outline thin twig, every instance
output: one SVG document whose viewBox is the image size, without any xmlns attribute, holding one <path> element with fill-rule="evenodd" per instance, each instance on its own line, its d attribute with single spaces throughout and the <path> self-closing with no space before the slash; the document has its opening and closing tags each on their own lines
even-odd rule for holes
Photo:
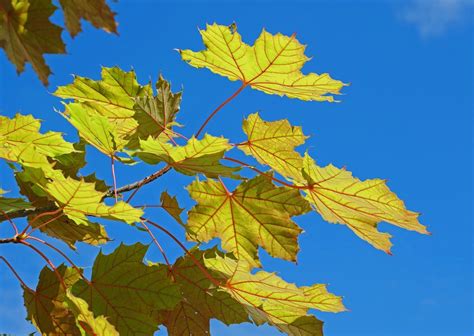
<svg viewBox="0 0 474 336">
<path fill-rule="evenodd" d="M 67 290 L 67 286 L 65 285 L 63 277 L 61 275 L 50 259 L 40 250 L 31 244 L 25 241 L 21 240 L 19 243 L 24 245 L 32 249 L 45 260 L 48 265 L 52 268 L 61 284 L 63 286 L 64 290 Z"/>
<path fill-rule="evenodd" d="M 223 159 L 229 161 L 240 164 L 241 165 L 254 171 L 276 182 L 291 188 L 303 190 L 308 189 L 312 189 L 313 187 L 312 185 L 300 186 L 291 184 L 287 182 L 274 177 L 271 175 L 262 171 L 255 167 L 242 161 L 233 158 L 227 157 L 223 157 Z"/>
<path fill-rule="evenodd" d="M 118 202 L 117 187 L 116 179 L 115 168 L 115 162 L 114 155 L 111 155 L 111 169 L 113 181 L 113 186 L 115 201 Z"/>
<path fill-rule="evenodd" d="M 220 110 L 237 96 L 238 96 L 240 92 L 244 90 L 247 85 L 248 84 L 243 83 L 234 93 L 218 106 L 206 119 L 199 129 L 196 134 L 196 138 L 198 137 L 209 122 Z"/>
<path fill-rule="evenodd" d="M 0 256 L 0 259 L 4 261 L 6 265 L 7 265 L 14 275 L 18 280 L 21 284 L 21 285 L 31 291 L 33 291 L 30 287 L 26 285 L 26 284 L 19 275 L 14 268 L 8 261 L 4 256 Z"/>
<path fill-rule="evenodd" d="M 34 240 L 43 244 L 49 247 L 54 250 L 58 253 L 65 259 L 66 259 L 69 263 L 79 274 L 86 283 L 90 284 L 90 281 L 83 275 L 82 271 L 66 254 L 59 249 L 57 248 L 53 245 L 39 238 L 31 236 L 30 236 L 25 239 L 29 239 Z"/>
<path fill-rule="evenodd" d="M 18 235 L 19 232 L 17 227 L 13 221 L 11 219 L 6 212 L 0 209 L 0 211 L 3 215 L 8 220 L 12 227 L 15 232 L 15 235 Z"/>
<path fill-rule="evenodd" d="M 161 245 L 156 238 L 153 233 L 145 223 L 143 220 L 141 223 L 152 239 L 164 258 L 169 270 L 170 274 L 174 274 L 173 273 L 172 267 Z"/>
<path fill-rule="evenodd" d="M 164 232 L 165 233 L 177 243 L 185 252 L 191 259 L 193 262 L 201 271 L 213 284 L 217 286 L 221 286 L 222 284 L 211 275 L 204 267 L 195 257 L 184 245 L 184 244 L 169 231 L 165 228 L 158 224 L 150 220 L 144 218 L 140 218 L 143 220 Z"/>
</svg>

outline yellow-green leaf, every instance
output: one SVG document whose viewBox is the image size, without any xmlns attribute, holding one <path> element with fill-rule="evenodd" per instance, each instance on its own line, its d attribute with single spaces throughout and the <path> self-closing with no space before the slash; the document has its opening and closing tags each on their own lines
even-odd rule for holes
<svg viewBox="0 0 474 336">
<path fill-rule="evenodd" d="M 80 20 L 83 19 L 89 21 L 94 27 L 103 29 L 108 32 L 117 33 L 117 24 L 114 19 L 115 13 L 111 11 L 105 0 L 59 0 L 59 2 L 64 11 L 65 23 L 67 29 L 73 37 L 77 35 L 82 30 Z"/>
<path fill-rule="evenodd" d="M 105 229 L 101 224 L 87 220 L 84 220 L 79 223 L 68 217 L 67 214 L 55 208 L 47 212 L 53 213 L 50 214 L 41 213 L 29 216 L 28 220 L 31 224 L 33 228 L 39 227 L 40 231 L 50 236 L 61 240 L 67 244 L 72 250 L 76 250 L 75 243 L 80 242 L 92 245 L 99 245 L 104 244 L 110 241 Z"/>
<path fill-rule="evenodd" d="M 139 222 L 143 211 L 133 207 L 121 200 L 112 206 L 108 206 L 101 201 L 106 193 L 97 191 L 94 183 L 88 183 L 83 180 L 76 180 L 68 177 L 61 180 L 55 180 L 47 184 L 45 190 L 55 201 L 56 205 L 61 208 L 68 217 L 79 224 L 86 223 L 87 216 L 91 216 L 123 221 L 129 224 Z"/>
<path fill-rule="evenodd" d="M 72 294 L 86 301 L 95 316 L 104 315 L 121 336 L 153 335 L 158 326 L 150 314 L 155 310 L 168 310 L 173 309 L 180 299 L 179 287 L 170 280 L 167 275 L 167 269 L 162 265 L 146 265 L 142 262 L 148 247 L 137 242 L 136 244 L 128 246 L 121 244 L 112 254 L 104 255 L 101 251 L 96 258 L 92 270 L 91 285 L 82 280 L 78 281 L 72 289 Z"/>
<path fill-rule="evenodd" d="M 103 226 L 84 218 L 77 222 L 67 216 L 67 214 L 54 203 L 55 198 L 48 194 L 45 189 L 50 181 L 41 169 L 27 168 L 20 172 L 16 172 L 15 177 L 20 188 L 20 192 L 27 197 L 36 208 L 45 208 L 43 212 L 28 216 L 28 221 L 33 228 L 39 228 L 40 231 L 50 236 L 61 240 L 68 244 L 70 248 L 75 249 L 74 244 L 78 241 L 93 245 L 103 244 L 109 241 L 107 234 Z M 63 181 L 63 178 L 58 181 Z"/>
<path fill-rule="evenodd" d="M 180 50 L 181 57 L 191 65 L 198 68 L 207 68 L 217 74 L 224 76 L 233 81 L 239 80 L 245 85 L 264 92 L 304 100 L 325 101 L 334 102 L 333 95 L 338 95 L 344 84 L 340 81 L 332 79 L 327 73 L 321 74 L 311 73 L 304 75 L 300 70 L 309 59 L 304 53 L 305 46 L 299 43 L 294 34 L 290 37 L 279 34 L 273 35 L 263 30 L 253 47 L 243 42 L 235 24 L 228 26 L 214 24 L 206 26 L 206 30 L 199 31 L 207 49 L 199 52 L 188 50 Z"/>
<path fill-rule="evenodd" d="M 303 159 L 301 155 L 295 151 L 295 147 L 302 145 L 307 137 L 303 133 L 301 127 L 291 126 L 287 119 L 270 122 L 263 121 L 257 113 L 250 115 L 243 123 L 243 129 L 248 138 L 248 140 L 238 145 L 238 148 L 248 155 L 253 156 L 259 163 L 270 166 L 275 171 L 286 177 L 291 177 L 298 180 L 302 180 L 301 170 L 303 167 Z"/>
<path fill-rule="evenodd" d="M 325 285 L 317 284 L 310 286 L 298 287 L 293 284 L 286 282 L 273 273 L 262 271 L 252 274 L 248 263 L 242 260 L 238 261 L 227 256 L 217 255 L 205 258 L 205 266 L 214 273 L 225 279 L 225 284 L 222 288 L 244 307 L 257 325 L 267 323 L 277 328 L 288 335 L 301 336 L 322 336 L 322 322 L 307 313 L 310 308 L 328 312 L 341 312 L 346 309 L 342 303 L 342 298 L 328 292 Z"/>
<path fill-rule="evenodd" d="M 288 260 L 296 261 L 296 256 L 299 249 L 297 238 L 302 230 L 291 220 L 291 216 L 299 215 L 311 210 L 308 204 L 296 190 L 285 187 L 277 187 L 272 184 L 267 176 L 258 176 L 248 181 L 244 182 L 233 192 L 228 191 L 223 184 L 213 180 L 202 181 L 195 181 L 188 188 L 190 196 L 199 203 L 189 212 L 187 227 L 188 227 L 188 239 L 194 240 L 207 241 L 217 237 L 221 239 L 222 246 L 226 251 L 233 252 L 237 258 L 246 260 L 254 266 L 260 265 L 257 253 L 258 246 L 262 247 L 272 256 Z"/>
<path fill-rule="evenodd" d="M 74 314 L 76 321 L 77 326 L 80 331 L 80 335 L 85 336 L 97 335 L 110 336 L 119 336 L 119 334 L 112 324 L 110 324 L 107 319 L 102 315 L 95 317 L 93 313 L 89 310 L 89 306 L 86 301 L 80 298 L 75 297 L 69 290 L 65 298 L 65 302 L 70 311 Z"/>
<path fill-rule="evenodd" d="M 23 287 L 23 294 L 24 302 L 27 312 L 27 320 L 31 321 L 42 335 L 75 335 L 80 334 L 75 322 L 75 317 L 65 304 L 66 290 L 62 285 L 54 271 L 45 266 L 40 273 L 38 284 L 35 291 Z M 73 269 L 62 265 L 57 268 L 58 272 L 67 288 L 71 287 L 80 277 L 79 273 Z"/>
<path fill-rule="evenodd" d="M 198 140 L 193 136 L 185 146 L 174 146 L 169 143 L 159 139 L 148 138 L 147 140 L 140 140 L 141 151 L 136 154 L 144 161 L 151 164 L 156 164 L 162 162 L 166 162 L 176 170 L 187 175 L 193 175 L 201 173 L 209 177 L 226 176 L 232 177 L 235 171 L 240 169 L 223 166 L 220 162 L 225 152 L 232 148 L 227 139 L 220 137 L 216 137 L 206 134 L 203 139 Z"/>
<path fill-rule="evenodd" d="M 49 18 L 57 8 L 49 0 L 0 0 L 0 45 L 5 51 L 9 59 L 16 67 L 18 73 L 23 72 L 26 61 L 30 63 L 44 85 L 48 85 L 48 77 L 51 71 L 44 59 L 44 54 L 60 54 L 65 53 L 65 46 L 61 38 L 61 34 L 62 28 L 52 23 Z"/>
<path fill-rule="evenodd" d="M 384 221 L 406 229 L 416 231 L 427 235 L 426 227 L 420 224 L 418 220 L 418 213 L 407 210 L 404 204 L 387 186 L 385 180 L 375 179 L 362 181 L 352 176 L 351 172 L 331 166 L 319 167 L 310 156 L 305 154 L 303 172 L 309 185 L 313 187 L 306 191 L 306 198 L 316 209 L 327 222 L 345 224 L 358 236 L 375 247 L 390 253 L 391 243 L 389 234 L 378 231 L 377 227 L 378 223 Z"/>
<path fill-rule="evenodd" d="M 94 80 L 78 76 L 74 76 L 74 82 L 68 85 L 59 87 L 54 94 L 59 97 L 66 99 L 74 99 L 75 102 L 87 105 L 89 114 L 97 114 L 107 118 L 114 127 L 113 128 L 119 138 L 125 139 L 133 134 L 138 126 L 138 124 L 134 117 L 135 112 L 134 107 L 136 97 L 153 95 L 152 89 L 150 85 L 142 86 L 137 83 L 135 72 L 133 71 L 126 72 L 117 67 L 110 68 L 102 67 L 102 80 Z"/>
<path fill-rule="evenodd" d="M 66 154 L 71 153 L 75 151 L 73 144 L 68 142 L 63 139 L 60 133 L 54 132 L 40 133 L 41 122 L 30 115 L 17 114 L 11 119 L 0 115 L 0 157 L 10 161 L 19 163 L 23 166 L 41 168 L 46 172 L 52 170 L 52 164 L 48 161 L 48 157 L 53 158 Z"/>
<path fill-rule="evenodd" d="M 66 104 L 66 111 L 63 115 L 78 131 L 81 137 L 100 151 L 107 155 L 116 157 L 116 153 L 123 149 L 128 141 L 118 135 L 117 130 L 112 122 L 104 116 L 94 113 L 94 109 L 89 104 L 74 103 Z"/>
</svg>

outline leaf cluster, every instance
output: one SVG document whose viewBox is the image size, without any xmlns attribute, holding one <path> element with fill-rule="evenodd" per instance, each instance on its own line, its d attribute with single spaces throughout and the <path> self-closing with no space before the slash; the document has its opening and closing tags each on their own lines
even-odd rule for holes
<svg viewBox="0 0 474 336">
<path fill-rule="evenodd" d="M 418 213 L 408 210 L 382 179 L 359 180 L 344 168 L 318 165 L 308 152 L 302 155 L 298 148 L 308 139 L 301 127 L 292 125 L 286 120 L 265 121 L 258 113 L 248 115 L 242 125 L 242 139 L 232 141 L 220 135 L 200 134 L 204 127 L 221 108 L 247 87 L 265 92 L 303 100 L 333 102 L 345 84 L 325 74 L 302 74 L 301 69 L 307 60 L 303 46 L 294 36 L 272 35 L 264 30 L 252 46 L 244 43 L 235 26 L 212 25 L 201 32 L 206 49 L 201 51 L 179 50 L 181 57 L 193 67 L 204 67 L 233 81 L 241 81 L 241 87 L 212 113 L 198 132 L 188 138 L 178 131 L 181 125 L 176 121 L 183 93 L 171 91 L 171 84 L 161 77 L 155 84 L 139 84 L 133 71 L 126 72 L 116 67 L 103 69 L 99 80 L 75 76 L 72 83 L 58 88 L 54 94 L 63 99 L 64 107 L 60 113 L 77 131 L 79 139 L 76 143 L 66 142 L 61 133 L 40 131 L 40 121 L 29 115 L 17 115 L 12 118 L 0 117 L 0 157 L 8 161 L 13 171 L 23 198 L 0 197 L 0 209 L 5 220 L 11 220 L 27 213 L 28 225 L 8 242 L 23 244 L 45 258 L 49 265 L 42 270 L 37 287 L 33 289 L 22 283 L 28 318 L 44 335 L 152 335 L 160 325 L 165 326 L 170 335 L 209 335 L 211 318 L 229 324 L 249 322 L 259 325 L 266 323 L 289 335 L 323 335 L 322 322 L 308 311 L 343 312 L 345 308 L 340 297 L 328 292 L 324 284 L 297 286 L 264 269 L 258 253 L 261 248 L 273 257 L 295 262 L 300 248 L 298 238 L 302 231 L 294 217 L 316 211 L 327 222 L 344 225 L 375 248 L 390 253 L 390 234 L 378 231 L 378 223 L 384 222 L 421 233 L 428 233 L 418 220 Z M 101 219 L 120 222 L 146 232 L 163 255 L 164 262 L 144 262 L 149 246 L 138 243 L 118 246 L 111 254 L 98 253 L 89 276 L 58 248 L 31 234 L 38 231 L 62 241 L 74 249 L 78 242 L 101 246 L 110 240 Z M 94 148 L 110 159 L 113 172 L 114 164 L 129 165 L 131 170 L 145 164 L 156 166 L 157 172 L 130 185 L 117 188 L 113 174 L 113 187 L 93 175 L 81 175 L 82 168 L 86 166 L 85 151 Z M 175 197 L 162 189 L 160 204 L 133 205 L 132 198 L 141 187 L 157 179 L 168 171 L 195 177 L 186 189 L 196 204 L 187 211 L 187 220 L 182 219 L 183 209 Z M 158 206 L 168 213 L 184 228 L 186 240 L 197 244 L 190 250 L 165 227 L 150 219 L 146 209 Z M 183 249 L 183 256 L 171 263 L 155 235 L 155 231 L 163 233 Z M 33 243 L 53 249 L 64 257 L 69 265 L 54 266 Z M 239 152 L 256 164 L 246 163 L 232 155 Z M 205 244 L 216 237 L 220 245 L 207 248 Z M 229 180 L 238 186 L 230 191 Z"/>
</svg>

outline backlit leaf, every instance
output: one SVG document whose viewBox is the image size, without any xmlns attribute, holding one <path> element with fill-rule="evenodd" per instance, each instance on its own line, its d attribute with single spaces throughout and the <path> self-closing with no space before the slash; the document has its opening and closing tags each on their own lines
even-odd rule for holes
<svg viewBox="0 0 474 336">
<path fill-rule="evenodd" d="M 245 85 L 264 92 L 304 100 L 327 101 L 334 101 L 333 95 L 337 95 L 344 84 L 340 81 L 332 79 L 327 73 L 320 75 L 313 73 L 305 75 L 301 72 L 301 68 L 310 59 L 304 54 L 305 46 L 299 43 L 294 34 L 290 37 L 279 34 L 273 35 L 263 30 L 253 47 L 243 42 L 235 24 L 228 26 L 213 24 L 206 26 L 206 30 L 200 30 L 203 42 L 208 49 L 198 52 L 187 50 L 179 50 L 181 57 L 191 65 L 198 68 L 207 68 L 217 74 L 224 76 L 233 81 L 239 80 Z"/>
<path fill-rule="evenodd" d="M 89 309 L 89 307 L 86 301 L 80 298 L 73 296 L 69 290 L 65 298 L 65 302 L 70 311 L 74 314 L 76 320 L 77 326 L 80 331 L 82 336 L 98 335 L 111 336 L 118 336 L 119 334 L 116 330 L 108 321 L 103 315 L 96 317 L 94 315 Z"/>
<path fill-rule="evenodd" d="M 407 210 L 404 204 L 387 186 L 385 180 L 375 179 L 362 181 L 352 176 L 351 172 L 331 166 L 319 167 L 310 156 L 306 154 L 304 160 L 304 167 L 303 171 L 308 183 L 312 188 L 306 191 L 306 198 L 316 209 L 327 222 L 345 224 L 357 235 L 375 247 L 390 253 L 391 243 L 389 234 L 377 231 L 377 223 L 384 221 L 406 229 L 416 231 L 427 235 L 426 227 L 420 224 L 418 220 L 418 213 Z"/>
<path fill-rule="evenodd" d="M 88 183 L 83 180 L 76 180 L 69 177 L 62 180 L 57 180 L 47 184 L 45 189 L 48 194 L 53 197 L 58 207 L 60 207 L 67 216 L 78 224 L 87 223 L 87 216 L 91 216 L 123 221 L 129 224 L 140 221 L 140 217 L 143 213 L 142 210 L 134 208 L 127 203 L 120 201 L 112 206 L 108 206 L 102 202 L 105 193 L 96 190 L 94 183 Z"/>
<path fill-rule="evenodd" d="M 101 115 L 95 113 L 92 107 L 87 104 L 71 103 L 66 106 L 66 112 L 63 114 L 66 118 L 78 131 L 81 137 L 100 151 L 107 155 L 116 157 L 116 153 L 123 150 L 128 141 L 119 136 L 116 129 L 109 119 Z"/>
<path fill-rule="evenodd" d="M 52 170 L 52 164 L 48 161 L 48 157 L 52 158 L 73 152 L 74 150 L 73 144 L 65 141 L 60 133 L 54 132 L 40 133 L 41 122 L 30 115 L 17 114 L 11 119 L 0 115 L 0 157 L 10 161 L 22 164 L 23 166 L 41 168 L 46 172 Z"/>
<path fill-rule="evenodd" d="M 0 196 L 0 212 L 8 214 L 10 212 L 21 210 L 23 210 L 33 208 L 32 204 L 31 204 L 20 198 L 11 198 Z M 0 195 L 2 194 L 1 192 Z"/>
<path fill-rule="evenodd" d="M 179 287 L 171 282 L 167 275 L 167 269 L 162 265 L 145 265 L 143 262 L 148 246 L 138 243 L 129 246 L 121 245 L 111 254 L 105 255 L 100 252 L 95 261 L 92 271 L 91 286 L 82 280 L 78 281 L 72 290 L 72 294 L 86 301 L 95 316 L 104 315 L 115 328 L 120 335 L 153 335 L 158 326 L 151 316 L 152 310 L 160 310 L 173 309 L 180 299 Z"/>
<path fill-rule="evenodd" d="M 235 171 L 240 169 L 223 166 L 220 162 L 225 152 L 232 148 L 227 139 L 220 137 L 216 137 L 206 134 L 203 139 L 198 140 L 193 136 L 185 146 L 174 146 L 169 143 L 159 139 L 148 138 L 147 140 L 140 140 L 141 151 L 136 154 L 144 161 L 151 164 L 156 164 L 161 162 L 165 162 L 181 173 L 188 175 L 193 175 L 201 173 L 209 177 L 226 176 L 231 177 Z"/>
<path fill-rule="evenodd" d="M 189 213 L 187 226 L 189 231 L 188 239 L 206 241 L 217 237 L 221 239 L 222 246 L 226 251 L 233 252 L 237 258 L 246 260 L 254 266 L 260 265 L 257 253 L 258 246 L 262 247 L 272 256 L 296 262 L 296 256 L 299 249 L 297 238 L 302 230 L 291 220 L 291 216 L 299 215 L 311 210 L 308 204 L 296 190 L 285 187 L 275 187 L 266 176 L 258 176 L 239 185 L 235 191 L 229 192 L 222 183 L 212 180 L 194 182 L 187 187 L 192 198 L 198 203 Z"/>
<path fill-rule="evenodd" d="M 137 83 L 136 76 L 134 71 L 126 72 L 117 67 L 110 68 L 102 67 L 102 80 L 94 80 L 78 76 L 74 76 L 74 82 L 68 85 L 59 87 L 54 94 L 59 97 L 66 99 L 72 99 L 76 102 L 88 106 L 84 107 L 90 115 L 95 114 L 107 118 L 113 126 L 114 131 L 121 140 L 125 139 L 133 134 L 138 126 L 138 124 L 134 117 L 135 113 L 134 108 L 136 97 L 153 95 L 152 89 L 150 85 L 142 86 Z"/>
<path fill-rule="evenodd" d="M 169 192 L 163 191 L 160 197 L 161 207 L 173 217 L 178 223 L 183 224 L 184 224 L 181 219 L 181 213 L 182 213 L 184 209 L 180 207 L 176 198 L 176 196 L 171 196 L 167 193 Z"/>
<path fill-rule="evenodd" d="M 206 258 L 205 263 L 207 268 L 225 279 L 225 284 L 222 288 L 244 307 L 254 322 L 258 325 L 268 323 L 289 335 L 300 336 L 322 336 L 322 322 L 307 313 L 310 308 L 328 312 L 341 312 L 345 310 L 341 298 L 327 291 L 325 285 L 318 284 L 310 286 L 298 287 L 293 284 L 286 282 L 273 273 L 259 271 L 254 274 L 250 273 L 250 265 L 244 261 L 238 261 L 227 256 L 217 255 Z"/>
<path fill-rule="evenodd" d="M 39 227 L 39 230 L 52 237 L 62 240 L 73 249 L 75 249 L 74 244 L 78 241 L 93 245 L 103 244 L 109 241 L 107 234 L 103 226 L 87 219 L 82 219 L 79 223 L 69 218 L 65 212 L 60 209 L 54 202 L 54 198 L 47 193 L 45 189 L 50 180 L 46 178 L 43 172 L 40 169 L 28 168 L 20 172 L 16 172 L 15 176 L 21 192 L 23 195 L 27 196 L 34 206 L 38 208 L 46 208 L 44 212 L 28 216 L 28 221 L 33 228 Z"/>
<path fill-rule="evenodd" d="M 30 63 L 44 85 L 48 85 L 48 77 L 51 71 L 44 59 L 44 54 L 60 54 L 65 53 L 65 46 L 61 38 L 61 34 L 62 28 L 52 23 L 49 19 L 56 9 L 50 0 L 0 0 L 0 45 L 5 51 L 9 59 L 16 67 L 18 73 L 23 72 L 26 61 Z"/>
<path fill-rule="evenodd" d="M 40 273 L 38 284 L 35 292 L 23 286 L 23 292 L 24 302 L 27 312 L 27 319 L 32 322 L 42 335 L 75 335 L 80 334 L 75 322 L 75 317 L 65 304 L 66 290 L 62 285 L 54 271 L 45 266 Z M 58 272 L 64 280 L 64 284 L 69 288 L 78 280 L 80 276 L 78 272 L 71 268 L 62 265 L 57 268 Z"/>
<path fill-rule="evenodd" d="M 117 33 L 117 24 L 114 19 L 115 13 L 111 11 L 105 0 L 58 0 L 64 12 L 65 24 L 72 37 L 76 36 L 82 30 L 80 20 L 83 19 L 89 21 L 94 27 L 103 29 L 108 32 Z"/>
<path fill-rule="evenodd" d="M 242 150 L 248 155 L 252 155 L 259 163 L 267 165 L 285 177 L 291 177 L 298 180 L 302 180 L 301 170 L 303 167 L 303 159 L 299 153 L 295 151 L 295 147 L 302 145 L 307 137 L 303 133 L 301 127 L 297 127 L 291 126 L 287 120 L 282 120 L 271 122 L 263 121 L 257 113 L 250 115 L 243 123 L 243 131 L 248 135 L 248 140 L 238 145 L 238 148 Z"/>
<path fill-rule="evenodd" d="M 157 93 L 156 96 L 142 96 L 135 99 L 135 106 L 134 108 L 136 112 L 134 116 L 138 123 L 138 127 L 135 136 L 139 139 L 147 139 L 148 137 L 157 138 L 160 134 L 165 133 L 168 138 L 174 137 L 174 133 L 171 129 L 175 122 L 176 115 L 180 108 L 182 94 L 181 92 L 175 93 L 171 92 L 171 84 L 160 76 L 156 84 Z"/>
<path fill-rule="evenodd" d="M 224 291 L 217 287 L 206 277 L 202 271 L 188 255 L 177 260 L 172 268 L 172 273 L 181 289 L 183 298 L 172 311 L 169 311 L 164 314 L 164 323 L 170 336 L 182 336 L 186 335 L 201 336 L 206 336 L 210 334 L 209 323 L 212 318 L 215 318 L 226 324 L 240 323 L 249 321 L 248 315 L 243 306 Z M 194 259 L 204 265 L 204 252 L 197 250 L 192 251 Z"/>
</svg>

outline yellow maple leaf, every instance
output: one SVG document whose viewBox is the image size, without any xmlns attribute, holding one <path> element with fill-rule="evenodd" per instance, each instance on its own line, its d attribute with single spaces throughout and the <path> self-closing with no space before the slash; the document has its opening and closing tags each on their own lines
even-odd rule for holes
<svg viewBox="0 0 474 336">
<path fill-rule="evenodd" d="M 228 26 L 214 24 L 206 26 L 206 30 L 200 31 L 204 43 L 208 49 L 197 52 L 189 50 L 179 50 L 181 57 L 191 65 L 198 68 L 207 68 L 217 74 L 224 76 L 233 81 L 239 80 L 243 82 L 243 87 L 248 86 L 267 93 L 310 101 L 334 101 L 333 95 L 337 95 L 345 84 L 341 81 L 332 79 L 328 73 L 321 74 L 311 73 L 305 75 L 301 72 L 301 68 L 309 59 L 304 53 L 305 47 L 296 38 L 295 34 L 288 36 L 280 34 L 273 35 L 263 30 L 253 46 L 243 43 L 235 24 Z"/>
<path fill-rule="evenodd" d="M 429 234 L 425 227 L 418 222 L 418 213 L 407 210 L 403 202 L 387 186 L 384 179 L 373 179 L 362 181 L 352 176 L 351 172 L 329 165 L 325 167 L 319 167 L 307 153 L 304 158 L 303 172 L 310 187 L 306 192 L 306 198 L 316 209 L 327 222 L 345 224 L 358 236 L 375 247 L 390 253 L 391 244 L 390 239 L 391 235 L 376 230 L 378 223 L 384 221 L 405 229 L 412 230 L 424 234 Z"/>
</svg>

